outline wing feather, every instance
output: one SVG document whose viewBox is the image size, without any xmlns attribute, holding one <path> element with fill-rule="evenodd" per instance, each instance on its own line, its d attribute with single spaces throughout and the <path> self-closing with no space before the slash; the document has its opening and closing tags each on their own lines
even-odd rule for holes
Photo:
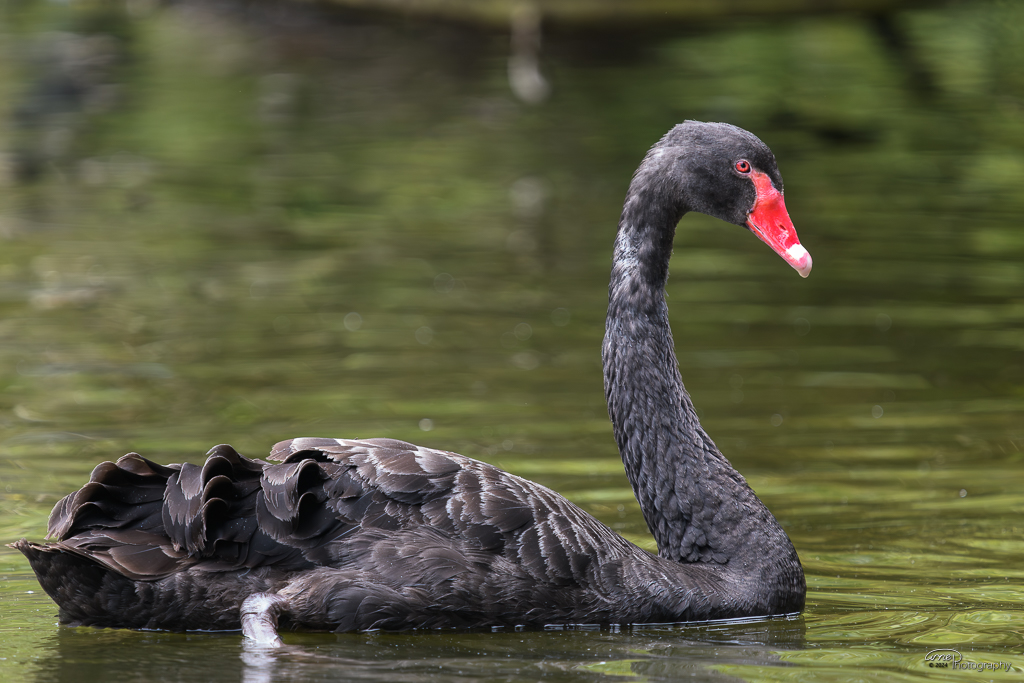
<svg viewBox="0 0 1024 683">
<path fill-rule="evenodd" d="M 224 444 L 211 450 L 204 464 L 158 465 L 135 454 L 96 467 L 88 484 L 59 503 L 51 516 L 50 533 L 64 539 L 68 548 L 132 578 L 155 579 L 189 567 L 211 572 L 268 567 L 286 571 L 326 566 L 363 571 L 372 566 L 381 579 L 397 585 L 412 576 L 432 584 L 450 582 L 468 591 L 493 564 L 531 581 L 562 588 L 606 579 L 595 567 L 595 558 L 614 558 L 624 540 L 551 490 L 473 459 L 392 439 L 352 440 L 301 437 L 274 445 L 269 463 L 245 458 Z"/>
</svg>

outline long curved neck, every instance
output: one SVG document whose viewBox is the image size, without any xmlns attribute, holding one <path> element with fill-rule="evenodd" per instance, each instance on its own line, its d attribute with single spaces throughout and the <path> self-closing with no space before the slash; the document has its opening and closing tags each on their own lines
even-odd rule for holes
<svg viewBox="0 0 1024 683">
<path fill-rule="evenodd" d="M 632 188 L 621 217 L 615 245 L 603 355 L 606 397 L 614 431 L 625 469 L 649 527 L 659 546 L 659 555 L 678 562 L 726 565 L 743 573 L 772 574 L 774 583 L 787 584 L 802 596 L 803 576 L 795 551 L 779 524 L 722 454 L 702 428 L 679 374 L 664 293 L 676 224 L 684 212 L 683 208 L 669 209 Z M 787 606 L 792 598 L 781 598 Z"/>
</svg>

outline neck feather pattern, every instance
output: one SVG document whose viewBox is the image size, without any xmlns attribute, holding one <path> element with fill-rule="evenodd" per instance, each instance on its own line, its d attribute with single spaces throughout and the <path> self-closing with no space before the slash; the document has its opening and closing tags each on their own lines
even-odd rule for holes
<svg viewBox="0 0 1024 683">
<path fill-rule="evenodd" d="M 782 571 L 794 583 L 804 584 L 795 551 L 781 527 L 702 428 L 679 373 L 664 295 L 675 227 L 683 211 L 643 211 L 644 202 L 634 196 L 627 200 L 616 239 L 603 353 L 606 397 L 615 435 L 625 469 L 662 557 L 684 563 L 710 563 L 741 572 Z"/>
</svg>

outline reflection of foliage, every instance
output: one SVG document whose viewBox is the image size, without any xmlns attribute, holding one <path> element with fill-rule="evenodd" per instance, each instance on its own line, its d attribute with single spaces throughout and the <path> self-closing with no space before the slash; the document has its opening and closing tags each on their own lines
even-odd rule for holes
<svg viewBox="0 0 1024 683">
<path fill-rule="evenodd" d="M 210 425 L 259 426 L 283 437 L 306 414 L 333 420 L 382 414 L 383 401 L 413 426 L 423 414 L 442 415 L 447 403 L 410 398 L 405 383 L 448 381 L 452 416 L 481 402 L 468 387 L 497 384 L 518 392 L 554 392 L 595 365 L 607 249 L 623 187 L 641 151 L 672 122 L 685 117 L 726 119 L 759 132 L 781 157 L 794 217 L 815 216 L 804 237 L 817 257 L 837 262 L 820 287 L 801 289 L 762 255 L 759 245 L 694 217 L 686 220 L 681 235 L 676 267 L 686 286 L 672 295 L 698 299 L 733 277 L 732 293 L 755 305 L 764 297 L 745 278 L 777 278 L 789 301 L 861 304 L 900 285 L 911 303 L 943 289 L 951 300 L 972 301 L 1001 285 L 1022 280 L 1019 269 L 989 263 L 984 279 L 962 269 L 932 267 L 908 284 L 903 271 L 878 264 L 965 249 L 1020 250 L 1018 234 L 972 218 L 981 207 L 1019 204 L 1020 146 L 1018 44 L 1011 30 L 1017 5 L 980 5 L 902 15 L 893 24 L 906 38 L 915 64 L 935 77 L 931 95 L 906 86 L 900 55 L 887 51 L 870 22 L 822 18 L 738 28 L 652 43 L 638 63 L 587 63 L 576 39 L 548 38 L 555 99 L 539 110 L 516 105 L 503 81 L 504 40 L 442 27 L 405 28 L 336 22 L 326 28 L 298 21 L 283 30 L 258 22 L 247 26 L 189 5 L 132 16 L 76 6 L 21 16 L 22 33 L 76 22 L 133 57 L 128 81 L 109 70 L 91 86 L 120 85 L 116 110 L 60 110 L 78 138 L 50 167 L 59 173 L 13 189 L 3 227 L 20 235 L 10 250 L 12 275 L 38 278 L 28 299 L 46 320 L 77 330 L 75 340 L 46 342 L 61 367 L 86 354 L 93 371 L 46 375 L 88 392 L 89 419 L 138 419 L 170 408 Z M 154 386 L 154 378 L 94 369 L 129 362 L 169 364 L 177 379 Z M 23 414 L 70 416 L 69 391 L 47 391 L 43 407 Z M 86 215 L 72 237 L 33 237 L 32 225 L 68 222 Z M 524 319 L 539 333 L 506 349 L 499 339 Z M 47 325 L 20 330 L 18 340 L 34 346 L 55 338 Z M 584 413 L 601 422 L 596 377 L 588 378 Z M 556 336 L 549 312 L 564 305 L 581 311 Z M 853 292 L 842 286 L 844 267 L 874 273 Z M 712 346 L 720 328 L 693 326 L 691 341 Z M 339 322 L 354 309 L 368 322 L 357 334 Z M 533 435 L 545 431 L 531 410 L 517 409 Z M 31 103 L 39 87 L 5 85 Z M 521 374 L 544 360 L 546 382 Z M 443 274 L 459 284 L 442 291 L 431 284 Z M 18 403 L 44 387 L 19 386 Z M 266 393 L 273 408 L 260 408 L 252 393 Z M 734 315 L 752 322 L 773 317 L 749 312 Z M 188 450 L 209 439 L 198 427 Z M 440 381 L 424 365 L 449 369 Z M 425 349 L 413 332 L 432 331 Z M 18 265 L 34 258 L 32 274 Z"/>
<path fill-rule="evenodd" d="M 554 34 L 544 41 L 554 96 L 542 107 L 522 107 L 509 95 L 505 78 L 505 38 L 445 27 L 294 20 L 286 26 L 218 14 L 187 4 L 132 15 L 93 15 L 94 5 L 25 9 L 14 24 L 25 45 L 41 32 L 90 20 L 89 36 L 109 32 L 124 58 L 95 82 L 119 87 L 119 97 L 105 110 L 61 110 L 74 142 L 32 182 L 7 185 L 0 209 L 0 227 L 9 238 L 2 257 L 4 390 L 0 397 L 11 436 L 38 438 L 60 452 L 85 444 L 86 461 L 131 447 L 192 457 L 221 439 L 257 454 L 275 439 L 300 433 L 393 434 L 493 458 L 543 447 L 546 453 L 613 458 L 597 369 L 609 245 L 624 188 L 641 152 L 673 122 L 686 117 L 729 120 L 756 131 L 776 150 L 788 184 L 790 209 L 819 265 L 810 287 L 798 281 L 743 232 L 691 216 L 682 224 L 669 294 L 681 328 L 685 374 L 711 426 L 733 419 L 727 451 L 741 454 L 748 438 L 779 438 L 764 416 L 842 419 L 898 397 L 951 398 L 980 380 L 1006 394 L 1024 371 L 1010 356 L 1023 345 L 1004 297 L 1024 279 L 1018 263 L 1024 237 L 1001 217 L 1021 202 L 1020 44 L 1007 26 L 1021 25 L 1017 5 L 981 4 L 900 15 L 892 21 L 910 52 L 889 51 L 870 21 L 813 17 L 782 25 L 751 23 L 672 39 L 632 36 L 637 46 L 594 61 L 577 37 Z M 28 75 L 5 70 L 0 89 L 30 101 L 35 91 Z M 908 440 L 921 434 L 853 431 L 849 439 Z M 782 448 L 839 438 L 816 426 Z M 805 404 L 781 403 L 786 382 L 803 386 Z M 932 91 L 906 85 L 922 69 L 934 79 Z M 0 136 L 16 152 L 21 131 L 12 123 Z M 988 349 L 953 361 L 951 348 Z M 837 382 L 853 373 L 871 373 L 865 382 Z M 358 330 L 344 323 L 351 311 L 362 317 Z M 427 435 L 416 426 L 428 416 L 436 427 Z"/>
<path fill-rule="evenodd" d="M 74 145 L 85 132 L 83 128 L 89 115 L 109 111 L 121 96 L 117 86 L 131 52 L 132 45 L 130 25 L 122 11 L 105 2 L 76 13 L 62 13 L 53 20 L 41 3 L 36 3 L 36 13 L 26 11 L 23 20 L 33 26 L 32 18 L 50 25 L 48 31 L 36 33 L 27 38 L 20 53 L 28 77 L 27 83 L 14 99 L 14 104 L 10 113 L 14 141 L 8 172 L 14 177 L 29 181 L 44 172 L 48 165 L 61 162 L 77 154 Z"/>
</svg>

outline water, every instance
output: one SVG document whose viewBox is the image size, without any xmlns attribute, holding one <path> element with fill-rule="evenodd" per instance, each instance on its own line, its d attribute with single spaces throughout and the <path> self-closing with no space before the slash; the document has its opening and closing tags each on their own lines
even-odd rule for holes
<svg viewBox="0 0 1024 683">
<path fill-rule="evenodd" d="M 730 121 L 756 132 L 774 149 L 786 181 L 787 205 L 816 268 L 805 281 L 745 231 L 693 214 L 680 223 L 668 294 L 682 373 L 708 431 L 788 530 L 808 572 L 808 607 L 798 619 L 605 631 L 286 634 L 287 652 L 246 651 L 238 634 L 173 634 L 62 628 L 19 553 L 0 553 L 0 676 L 28 680 L 603 680 L 779 680 L 1016 679 L 1024 672 L 1021 497 L 1024 442 L 1024 235 L 1017 224 L 1024 202 L 1024 16 L 1017 5 L 980 3 L 897 14 L 894 34 L 850 15 L 704 25 L 680 34 L 546 35 L 540 66 L 552 94 L 537 106 L 517 101 L 507 83 L 507 36 L 454 27 L 254 9 L 23 2 L 2 9 L 0 165 L 0 541 L 42 537 L 51 505 L 84 482 L 94 464 L 132 450 L 163 462 L 197 461 L 217 442 L 258 458 L 277 440 L 295 436 L 392 436 L 481 458 L 553 487 L 644 547 L 654 548 L 617 459 L 602 396 L 599 353 L 611 243 L 626 184 L 646 148 L 682 118 Z M 967 663 L 1005 663 L 1012 670 L 980 674 L 928 666 L 929 650 L 955 648 Z"/>
</svg>

